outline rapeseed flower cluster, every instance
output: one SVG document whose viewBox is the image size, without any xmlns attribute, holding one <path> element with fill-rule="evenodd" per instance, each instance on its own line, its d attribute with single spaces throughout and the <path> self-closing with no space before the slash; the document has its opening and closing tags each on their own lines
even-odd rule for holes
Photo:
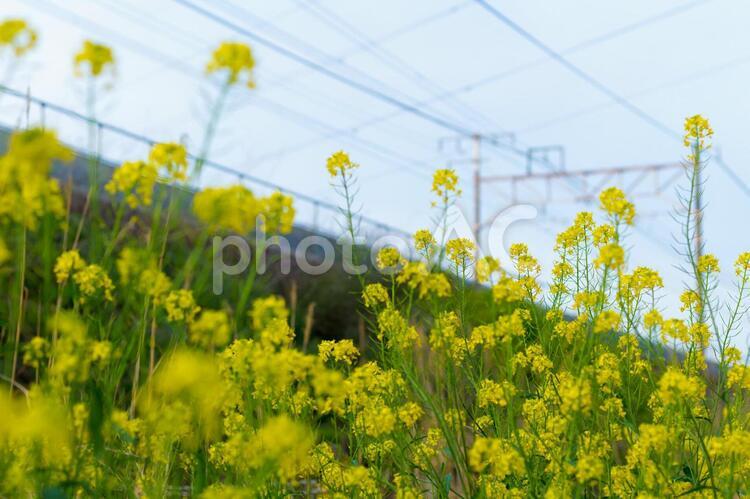
<svg viewBox="0 0 750 499">
<path fill-rule="evenodd" d="M 206 73 L 210 74 L 218 72 L 226 75 L 228 85 L 233 85 L 237 83 L 243 83 L 250 88 L 254 88 L 255 84 L 254 79 L 253 72 L 255 65 L 255 61 L 250 47 L 245 44 L 237 42 L 224 42 L 213 52 L 211 60 L 206 64 Z"/>
<path fill-rule="evenodd" d="M 85 40 L 81 50 L 74 56 L 74 67 L 76 75 L 96 78 L 102 75 L 106 71 L 114 71 L 115 59 L 112 49 L 108 46 L 96 43 L 90 40 Z"/>
<path fill-rule="evenodd" d="M 709 283 L 722 272 L 718 260 L 708 252 L 684 267 L 695 271 L 677 317 L 665 317 L 658 304 L 664 284 L 657 271 L 644 266 L 629 268 L 626 242 L 636 211 L 624 192 L 611 187 L 600 194 L 601 213 L 582 212 L 556 240 L 551 286 L 541 284 L 542 266 L 523 242 L 511 245 L 508 263 L 476 256 L 473 242 L 459 238 L 440 243 L 430 230 L 417 231 L 413 240 L 420 257 L 408 262 L 396 248 L 385 248 L 377 254 L 376 265 L 393 271 L 387 276 L 363 276 L 359 293 L 361 308 L 341 312 L 359 319 L 361 339 L 341 338 L 341 331 L 324 331 L 328 340 L 314 338 L 312 306 L 300 336 L 297 292 L 286 298 L 258 291 L 260 277 L 250 272 L 228 279 L 228 291 L 219 297 L 210 291 L 211 268 L 202 261 L 209 237 L 218 232 L 250 233 L 258 215 L 265 215 L 264 230 L 281 233 L 293 229 L 293 200 L 280 192 L 262 199 L 243 186 L 204 189 L 192 199 L 198 228 L 173 228 L 182 200 L 155 201 L 156 183 L 186 180 L 189 154 L 180 144 L 156 144 L 146 160 L 124 164 L 114 175 L 108 189 L 140 212 L 120 226 L 121 203 L 102 207 L 110 216 L 97 221 L 77 211 L 48 173 L 54 161 L 73 158 L 52 132 L 34 128 L 14 134 L 0 164 L 0 186 L 3 259 L 2 352 L 4 390 L 0 399 L 0 495 L 11 497 L 59 496 L 332 497 L 740 497 L 750 490 L 748 403 L 750 371 L 730 342 L 746 318 L 750 252 L 740 255 L 733 267 L 738 284 L 734 302 L 721 304 Z M 229 43 L 218 48 L 207 70 L 226 73 L 230 83 L 252 81 L 253 59 L 248 47 Z M 355 165 L 343 151 L 330 157 L 325 170 L 341 182 L 347 220 L 351 223 Z M 443 212 L 460 196 L 458 176 L 451 170 L 437 170 L 432 187 Z M 90 45 L 76 64 L 96 77 L 114 63 L 111 53 Z M 692 155 L 700 152 L 713 132 L 704 117 L 692 117 L 686 125 Z M 115 220 L 110 232 L 103 220 Z"/>
<path fill-rule="evenodd" d="M 35 30 L 30 27 L 25 20 L 21 19 L 11 18 L 0 22 L 0 49 L 5 48 L 11 49 L 16 57 L 20 57 L 35 47 L 38 36 Z"/>
</svg>

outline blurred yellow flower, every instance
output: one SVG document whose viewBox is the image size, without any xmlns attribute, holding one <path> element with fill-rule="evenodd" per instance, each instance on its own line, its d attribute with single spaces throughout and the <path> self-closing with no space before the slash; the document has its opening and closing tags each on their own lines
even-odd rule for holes
<svg viewBox="0 0 750 499">
<path fill-rule="evenodd" d="M 188 164 L 186 148 L 182 144 L 174 143 L 157 143 L 152 148 L 149 154 L 149 162 L 157 167 L 166 169 L 169 179 L 176 181 L 183 181 L 187 179 L 187 174 Z"/>
<path fill-rule="evenodd" d="M 253 301 L 249 315 L 253 329 L 259 331 L 275 320 L 287 321 L 289 317 L 289 311 L 283 298 L 277 295 L 269 295 L 269 296 L 258 298 Z"/>
<path fill-rule="evenodd" d="M 485 256 L 477 261 L 476 268 L 476 277 L 478 282 L 483 283 L 489 281 L 492 274 L 500 269 L 500 265 L 499 261 L 495 258 L 491 256 Z"/>
<path fill-rule="evenodd" d="M 139 206 L 150 206 L 152 202 L 153 192 L 158 176 L 158 171 L 156 166 L 152 163 L 141 161 L 126 161 L 114 171 L 111 179 L 105 186 L 105 190 L 111 194 L 122 193 L 125 195 L 125 200 L 131 208 L 135 208 Z"/>
<path fill-rule="evenodd" d="M 60 218 L 65 212 L 58 182 L 50 177 L 50 170 L 55 160 L 67 162 L 73 159 L 73 152 L 59 142 L 55 133 L 41 128 L 32 128 L 15 132 L 10 137 L 7 153 L 0 158 L 0 219 L 6 219 L 24 226 L 33 232 L 37 228 L 39 219 L 46 213 Z"/>
<path fill-rule="evenodd" d="M 273 233 L 286 234 L 292 231 L 295 214 L 295 209 L 293 205 L 293 198 L 280 192 L 275 192 L 266 197 L 261 199 L 261 209 L 264 219 L 264 230 L 268 233 Z"/>
<path fill-rule="evenodd" d="M 164 307 L 167 314 L 167 317 L 170 322 L 183 322 L 188 324 L 192 323 L 196 315 L 201 309 L 196 303 L 191 290 L 187 289 L 169 291 L 169 293 L 164 301 Z"/>
<path fill-rule="evenodd" d="M 244 236 L 249 233 L 256 227 L 256 218 L 261 208 L 259 201 L 247 187 L 240 185 L 235 185 L 227 187 L 217 187 L 207 188 L 196 194 L 193 199 L 193 211 L 198 219 L 214 230 L 219 229 L 228 230 Z"/>
<path fill-rule="evenodd" d="M 415 248 L 419 251 L 429 251 L 430 249 L 436 242 L 432 232 L 427 229 L 421 229 L 416 231 L 414 235 L 414 242 Z"/>
<path fill-rule="evenodd" d="M 206 72 L 209 74 L 220 72 L 227 75 L 227 84 L 232 85 L 243 80 L 250 89 L 255 87 L 253 72 L 255 65 L 255 61 L 251 50 L 249 46 L 245 44 L 237 42 L 223 42 L 214 51 L 211 59 L 206 66 Z"/>
<path fill-rule="evenodd" d="M 112 51 L 110 47 L 87 40 L 85 40 L 82 49 L 74 56 L 74 62 L 75 74 L 78 76 L 89 76 L 95 78 L 99 76 L 106 70 L 114 70 L 115 59 Z"/>
<path fill-rule="evenodd" d="M 615 243 L 611 243 L 602 247 L 599 252 L 599 254 L 594 263 L 598 267 L 604 267 L 611 270 L 616 270 L 621 268 L 624 264 L 624 251 L 622 247 Z"/>
<path fill-rule="evenodd" d="M 190 326 L 188 333 L 190 342 L 206 349 L 210 350 L 216 347 L 222 347 L 229 343 L 231 336 L 231 331 L 228 317 L 225 311 L 217 310 L 203 310 Z"/>
<path fill-rule="evenodd" d="M 78 250 L 70 250 L 63 253 L 57 258 L 54 268 L 54 272 L 58 283 L 61 284 L 67 280 L 72 275 L 83 268 L 86 264 L 85 260 L 79 254 Z"/>
<path fill-rule="evenodd" d="M 75 273 L 73 279 L 78 288 L 81 293 L 81 301 L 85 302 L 90 300 L 98 295 L 102 296 L 106 301 L 114 301 L 113 292 L 114 286 L 110 278 L 101 266 L 94 264 L 90 264 Z"/>
<path fill-rule="evenodd" d="M 10 48 L 14 53 L 16 57 L 20 57 L 30 50 L 36 45 L 37 39 L 37 32 L 28 26 L 26 20 L 10 18 L 0 22 L 0 50 L 6 47 Z"/>
<path fill-rule="evenodd" d="M 448 257 L 453 263 L 459 267 L 466 267 L 474 258 L 474 252 L 476 248 L 475 244 L 470 240 L 466 238 L 456 238 L 448 241 L 446 245 L 446 250 Z"/>
</svg>

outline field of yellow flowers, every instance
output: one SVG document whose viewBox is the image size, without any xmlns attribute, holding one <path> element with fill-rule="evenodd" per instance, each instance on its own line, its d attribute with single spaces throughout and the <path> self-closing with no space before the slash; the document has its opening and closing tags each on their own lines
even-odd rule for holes
<svg viewBox="0 0 750 499">
<path fill-rule="evenodd" d="M 476 257 L 472 241 L 446 238 L 439 229 L 417 231 L 412 242 L 421 257 L 408 262 L 394 247 L 381 250 L 376 263 L 385 276 L 361 276 L 359 307 L 348 312 L 363 317 L 370 343 L 363 351 L 350 340 L 320 342 L 315 354 L 302 352 L 283 297 L 258 295 L 252 270 L 234 278 L 220 298 L 210 292 L 210 235 L 250 233 L 259 214 L 268 233 L 289 233 L 294 219 L 293 199 L 279 193 L 260 198 L 242 185 L 206 189 L 193 195 L 191 209 L 201 226 L 186 251 L 186 230 L 180 223 L 187 185 L 201 172 L 204 154 L 193 162 L 179 143 L 156 144 L 147 157 L 121 163 L 100 193 L 97 157 L 90 158 L 90 186 L 81 209 L 73 209 L 72 185 L 50 178 L 52 163 L 70 161 L 74 155 L 50 130 L 32 127 L 14 132 L 0 161 L 0 366 L 0 497 L 398 497 L 741 497 L 750 491 L 749 371 L 731 340 L 738 334 L 748 305 L 750 253 L 741 254 L 733 265 L 737 288 L 730 304 L 715 298 L 719 261 L 695 248 L 696 196 L 703 187 L 698 180 L 713 133 L 707 120 L 696 115 L 685 121 L 686 179 L 681 237 L 691 286 L 681 296 L 682 316 L 665 319 L 657 306 L 663 279 L 649 267 L 628 268 L 623 242 L 636 219 L 635 208 L 616 187 L 601 192 L 599 213 L 582 212 L 557 239 L 552 284 L 542 290 L 539 264 L 523 243 L 510 247 L 511 262 Z M 214 53 L 205 70 L 223 81 L 203 148 L 208 151 L 226 93 L 253 86 L 254 60 L 249 46 L 224 42 Z M 345 152 L 335 152 L 320 169 L 340 195 L 350 238 L 358 236 L 351 207 L 358 167 Z M 90 101 L 95 102 L 98 80 L 115 66 L 111 49 L 88 41 L 74 59 L 75 72 L 88 83 Z M 23 20 L 0 22 L 0 56 L 20 59 L 36 45 L 36 34 Z M 437 212 L 445 213 L 460 195 L 459 180 L 452 170 L 437 170 L 431 187 Z"/>
</svg>

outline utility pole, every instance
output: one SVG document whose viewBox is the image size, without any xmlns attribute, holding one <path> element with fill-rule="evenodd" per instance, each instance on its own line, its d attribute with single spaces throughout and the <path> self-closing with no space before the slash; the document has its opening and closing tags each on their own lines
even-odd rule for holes
<svg viewBox="0 0 750 499">
<path fill-rule="evenodd" d="M 480 177 L 480 184 L 486 183 L 499 184 L 507 187 L 510 191 L 511 203 L 523 202 L 543 206 L 554 203 L 567 202 L 590 202 L 595 201 L 601 190 L 612 183 L 621 183 L 626 194 L 631 197 L 658 197 L 670 185 L 685 173 L 683 163 L 671 163 L 624 166 L 575 170 L 565 170 L 562 162 L 560 167 L 545 172 L 510 175 L 488 175 Z M 701 218 L 696 212 L 696 244 L 702 245 Z M 520 200 L 524 197 L 519 195 L 519 189 L 526 184 L 527 190 L 538 194 L 527 200 Z M 491 224 L 494 216 L 502 212 L 501 208 L 480 223 L 480 230 Z M 652 188 L 644 190 L 641 185 L 652 183 Z M 700 197 L 696 196 L 696 205 L 700 207 Z M 559 190 L 558 185 L 566 187 Z"/>
<path fill-rule="evenodd" d="M 448 162 L 449 165 L 470 164 L 472 168 L 472 196 L 473 212 L 470 216 L 472 234 L 477 245 L 477 255 L 479 251 L 483 226 L 482 221 L 482 184 L 484 180 L 482 173 L 482 166 L 487 160 L 481 156 L 483 143 L 525 158 L 527 151 L 517 148 L 514 134 L 506 132 L 487 134 L 475 132 L 470 134 L 439 138 L 438 149 L 442 152 L 446 152 L 453 156 Z M 471 142 L 471 152 L 468 151 L 468 142 Z"/>
</svg>

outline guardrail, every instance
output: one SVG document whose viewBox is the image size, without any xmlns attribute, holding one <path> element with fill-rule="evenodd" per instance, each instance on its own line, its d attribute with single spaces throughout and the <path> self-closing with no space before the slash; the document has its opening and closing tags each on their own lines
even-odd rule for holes
<svg viewBox="0 0 750 499">
<path fill-rule="evenodd" d="M 106 148 L 109 155 L 102 154 L 102 159 L 117 164 L 123 160 L 145 156 L 150 148 L 159 141 L 112 124 L 90 118 L 79 112 L 0 84 L 0 93 L 15 99 L 10 111 L 1 115 L 18 116 L 16 123 L 3 123 L 11 129 L 34 124 L 55 129 L 62 141 L 82 153 L 93 154 L 97 152 L 90 149 L 89 131 L 92 125 L 96 132 L 95 142 L 100 152 Z M 211 171 L 213 175 L 204 175 L 204 185 L 220 185 L 237 182 L 246 185 L 259 195 L 265 195 L 273 191 L 278 191 L 294 197 L 297 214 L 295 225 L 313 232 L 337 237 L 341 232 L 342 214 L 338 206 L 302 193 L 287 189 L 277 184 L 206 158 L 204 162 L 204 172 Z M 362 236 L 370 243 L 384 235 L 396 235 L 408 238 L 410 233 L 365 216 L 357 214 L 356 219 Z M 188 154 L 193 161 L 196 155 Z"/>
</svg>

